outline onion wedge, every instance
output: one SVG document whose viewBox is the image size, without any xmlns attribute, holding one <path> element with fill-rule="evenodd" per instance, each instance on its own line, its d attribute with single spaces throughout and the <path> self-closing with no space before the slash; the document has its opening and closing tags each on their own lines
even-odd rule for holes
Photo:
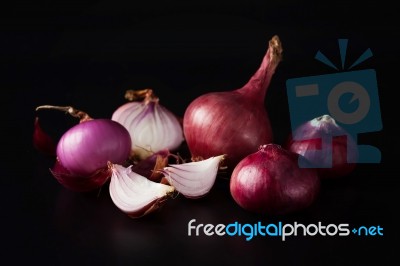
<svg viewBox="0 0 400 266">
<path fill-rule="evenodd" d="M 174 187 L 164 184 L 154 182 L 132 171 L 132 166 L 126 167 L 116 164 L 111 165 L 112 174 L 109 189 L 110 195 L 113 202 L 118 208 L 132 218 L 138 218 L 148 214 L 160 208 L 164 204 L 168 197 L 172 197 L 174 191 L 175 191 Z"/>
<path fill-rule="evenodd" d="M 213 157 L 203 160 L 180 164 L 171 164 L 170 163 L 168 167 L 164 167 L 162 171 L 164 174 L 170 185 L 174 187 L 177 191 L 183 195 L 188 198 L 199 198 L 205 196 L 211 189 L 215 182 L 221 161 L 226 157 L 223 154 L 218 156 Z"/>
</svg>

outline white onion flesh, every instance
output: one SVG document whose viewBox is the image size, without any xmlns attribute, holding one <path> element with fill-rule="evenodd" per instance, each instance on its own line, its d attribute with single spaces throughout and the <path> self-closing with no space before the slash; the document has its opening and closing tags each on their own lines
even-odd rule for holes
<svg viewBox="0 0 400 266">
<path fill-rule="evenodd" d="M 159 183 L 154 182 L 132 171 L 131 166 L 126 168 L 117 164 L 112 164 L 112 174 L 109 189 L 110 195 L 113 202 L 119 209 L 133 218 L 141 217 L 159 208 L 174 191 L 174 187 Z"/>
<path fill-rule="evenodd" d="M 183 195 L 188 198 L 197 198 L 205 196 L 211 189 L 215 183 L 220 163 L 224 158 L 224 154 L 219 156 L 211 157 L 205 160 L 180 164 L 171 164 L 167 167 L 164 167 L 163 171 L 168 181 L 177 191 Z"/>
<path fill-rule="evenodd" d="M 134 155 L 142 160 L 155 152 L 165 149 L 171 150 L 172 151 L 178 148 L 184 140 L 183 131 L 182 127 L 175 115 L 157 101 L 143 101 L 141 102 L 129 102 L 119 107 L 112 115 L 112 120 L 116 121 L 123 125 L 129 131 L 132 141 L 132 150 Z"/>
</svg>

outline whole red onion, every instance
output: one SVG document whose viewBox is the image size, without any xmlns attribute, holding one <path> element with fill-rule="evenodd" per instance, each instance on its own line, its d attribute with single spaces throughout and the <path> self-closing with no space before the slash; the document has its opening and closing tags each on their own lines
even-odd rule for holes
<svg viewBox="0 0 400 266">
<path fill-rule="evenodd" d="M 80 123 L 72 127 L 63 134 L 58 143 L 56 152 L 57 158 L 56 163 L 51 171 L 54 177 L 63 185 L 71 190 L 80 191 L 88 191 L 102 186 L 112 174 L 108 167 L 109 163 L 122 164 L 129 158 L 131 147 L 131 139 L 128 131 L 119 123 L 109 119 L 93 119 L 83 112 L 68 106 L 67 107 L 49 106 L 39 106 L 36 110 L 45 109 L 54 109 L 64 111 L 76 117 L 80 118 Z"/>
<path fill-rule="evenodd" d="M 315 169 L 309 168 L 299 168 L 298 161 L 300 155 L 283 149 L 280 145 L 274 144 L 261 145 L 258 151 L 247 156 L 237 164 L 231 176 L 230 183 L 230 191 L 232 196 L 236 203 L 244 209 L 252 212 L 275 215 L 281 215 L 302 210 L 310 206 L 316 199 L 320 189 L 320 185 L 319 178 Z"/>
<path fill-rule="evenodd" d="M 286 145 L 287 149 L 296 153 L 300 154 L 306 158 L 312 163 L 312 167 L 316 167 L 321 178 L 329 178 L 342 177 L 347 175 L 355 169 L 358 158 L 358 150 L 357 145 L 349 133 L 345 131 L 342 127 L 338 125 L 332 117 L 328 115 L 324 115 L 313 119 L 299 126 L 290 137 Z"/>
<path fill-rule="evenodd" d="M 281 60 L 282 47 L 278 36 L 274 36 L 269 42 L 269 46 L 260 67 L 247 83 L 241 88 L 232 91 L 216 92 L 208 93 L 201 96 L 191 102 L 184 113 L 183 124 L 184 135 L 193 159 L 194 158 L 206 159 L 210 157 L 225 154 L 226 158 L 225 162 L 229 169 L 233 169 L 236 164 L 247 155 L 254 152 L 261 144 L 273 142 L 273 135 L 268 115 L 264 103 L 266 92 L 276 68 Z"/>
<path fill-rule="evenodd" d="M 131 140 L 128 132 L 120 123 L 107 119 L 94 119 L 76 125 L 63 134 L 57 145 L 57 156 L 60 163 L 74 175 L 83 176 L 87 176 L 91 175 L 96 171 L 107 166 L 107 162 L 122 164 L 129 157 Z"/>
</svg>

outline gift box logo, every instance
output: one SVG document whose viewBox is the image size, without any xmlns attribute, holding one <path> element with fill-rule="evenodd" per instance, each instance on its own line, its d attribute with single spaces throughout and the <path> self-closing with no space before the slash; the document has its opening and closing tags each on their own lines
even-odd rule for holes
<svg viewBox="0 0 400 266">
<path fill-rule="evenodd" d="M 340 39 L 338 40 L 343 72 L 316 76 L 312 76 L 290 79 L 286 82 L 292 132 L 300 125 L 307 121 L 322 115 L 328 114 L 336 120 L 337 124 L 344 128 L 353 138 L 357 142 L 358 134 L 381 131 L 382 125 L 377 82 L 376 73 L 374 69 L 359 70 L 353 71 L 352 68 L 358 65 L 372 56 L 372 51 L 368 49 L 349 67 L 345 69 L 345 61 L 348 39 Z M 377 147 L 365 144 L 358 144 L 358 149 L 359 157 L 357 163 L 378 163 L 382 160 L 380 151 Z M 324 55 L 319 50 L 314 58 L 336 70 L 340 70 Z"/>
</svg>

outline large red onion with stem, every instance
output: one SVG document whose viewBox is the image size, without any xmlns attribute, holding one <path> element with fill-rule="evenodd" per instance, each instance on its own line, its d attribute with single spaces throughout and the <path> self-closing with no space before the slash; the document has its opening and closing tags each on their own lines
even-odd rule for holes
<svg viewBox="0 0 400 266">
<path fill-rule="evenodd" d="M 282 215 L 300 211 L 310 206 L 316 199 L 320 189 L 320 180 L 315 169 L 311 168 L 300 168 L 298 162 L 300 155 L 289 151 L 276 144 L 261 145 L 258 151 L 247 156 L 239 162 L 232 173 L 230 181 L 230 191 L 235 202 L 245 210 L 258 213 L 273 215 Z"/>
<path fill-rule="evenodd" d="M 261 64 L 257 71 L 243 87 L 230 91 L 214 92 L 205 94 L 192 101 L 184 113 L 183 124 L 184 135 L 193 159 L 197 158 L 204 159 L 222 154 L 226 154 L 226 158 L 225 162 L 229 169 L 233 169 L 236 164 L 247 155 L 255 151 L 262 144 L 273 142 L 273 134 L 264 101 L 271 80 L 276 68 L 281 60 L 282 54 L 282 48 L 280 40 L 278 36 L 274 36 L 269 42 L 269 46 Z"/>
<path fill-rule="evenodd" d="M 320 177 L 325 178 L 335 178 L 347 176 L 355 169 L 358 158 L 358 150 L 357 145 L 352 137 L 343 127 L 339 126 L 331 116 L 327 115 L 322 115 L 304 123 L 294 130 L 289 139 L 286 145 L 287 149 L 296 153 L 300 154 L 306 158 L 312 163 L 312 167 L 317 168 Z"/>
<path fill-rule="evenodd" d="M 46 105 L 37 107 L 36 110 L 47 109 L 53 109 L 66 112 L 80 119 L 80 123 L 72 127 L 63 134 L 58 143 L 56 152 L 57 158 L 57 162 L 51 171 L 55 178 L 63 185 L 71 190 L 80 191 L 87 191 L 101 187 L 108 179 L 111 175 L 111 171 L 108 167 L 109 163 L 122 164 L 129 158 L 131 146 L 131 139 L 128 131 L 120 123 L 107 119 L 93 119 L 86 113 L 75 109 L 69 106 L 65 107 L 53 106 Z"/>
</svg>

